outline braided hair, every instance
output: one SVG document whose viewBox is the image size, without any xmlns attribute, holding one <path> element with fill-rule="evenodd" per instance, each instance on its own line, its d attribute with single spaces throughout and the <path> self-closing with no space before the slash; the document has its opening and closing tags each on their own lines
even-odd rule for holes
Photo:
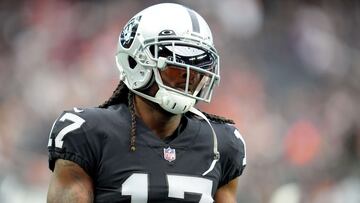
<svg viewBox="0 0 360 203">
<path fill-rule="evenodd" d="M 114 91 L 111 97 L 102 104 L 98 106 L 100 107 L 98 108 L 106 108 L 112 105 L 123 103 L 123 104 L 127 104 L 130 110 L 131 118 L 130 142 L 130 151 L 135 151 L 136 149 L 135 143 L 136 137 L 136 117 L 134 103 L 134 93 L 130 92 L 128 88 L 123 81 L 120 81 L 118 85 Z M 214 122 L 224 124 L 236 124 L 233 120 L 222 117 L 217 115 L 209 114 L 205 112 L 202 112 L 208 119 Z M 190 112 L 186 112 L 185 114 L 191 117 L 192 117 L 196 116 L 194 114 Z"/>
<path fill-rule="evenodd" d="M 122 103 L 127 104 L 130 110 L 131 118 L 130 142 L 130 148 L 131 152 L 136 150 L 135 144 L 136 132 L 136 118 L 134 104 L 133 99 L 134 95 L 133 94 L 127 87 L 123 81 L 120 81 L 117 87 L 113 92 L 112 96 L 106 101 L 103 104 L 99 105 L 99 108 L 106 108 L 112 105 L 118 104 Z"/>
</svg>

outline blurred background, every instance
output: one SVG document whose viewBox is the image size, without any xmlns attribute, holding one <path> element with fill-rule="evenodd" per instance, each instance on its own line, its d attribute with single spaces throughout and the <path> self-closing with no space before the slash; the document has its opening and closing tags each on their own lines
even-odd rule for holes
<svg viewBox="0 0 360 203">
<path fill-rule="evenodd" d="M 221 86 L 216 89 L 212 103 L 198 106 L 203 110 L 234 119 L 247 144 L 247 166 L 239 181 L 238 202 L 252 203 L 360 203 L 360 4 L 359 0 L 287 0 L 281 1 L 251 0 L 205 0 L 189 1 L 167 1 L 178 2 L 196 10 L 207 20 L 214 34 L 216 46 L 221 56 Z M 97 106 L 110 97 L 118 82 L 118 74 L 114 60 L 118 36 L 125 23 L 135 14 L 149 5 L 166 1 L 105 0 L 0 0 L 0 203 L 44 202 L 51 173 L 47 165 L 47 148 L 48 136 L 52 123 L 63 110 L 75 107 Z"/>
</svg>

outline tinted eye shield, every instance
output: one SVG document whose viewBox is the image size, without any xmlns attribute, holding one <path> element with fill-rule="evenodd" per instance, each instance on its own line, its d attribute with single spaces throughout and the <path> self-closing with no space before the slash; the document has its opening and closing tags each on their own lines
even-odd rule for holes
<svg viewBox="0 0 360 203">
<path fill-rule="evenodd" d="M 194 47 L 184 46 L 159 45 L 158 48 L 158 57 L 163 57 L 167 59 L 167 61 L 190 65 L 193 66 L 206 70 L 210 70 L 214 68 L 215 62 L 216 61 L 215 56 L 214 56 L 210 53 L 206 51 L 204 51 Z M 149 49 L 151 49 L 155 50 L 155 46 Z M 194 55 L 189 55 L 193 53 Z"/>
<path fill-rule="evenodd" d="M 149 39 L 144 41 L 143 48 L 148 50 L 152 56 L 153 59 L 156 59 L 160 57 L 166 57 L 168 62 L 174 62 L 182 64 L 186 64 L 200 68 L 209 70 L 213 68 L 218 65 L 218 56 L 214 48 L 201 41 L 196 40 L 192 40 L 188 38 L 174 37 L 164 36 L 160 36 L 157 38 Z"/>
</svg>

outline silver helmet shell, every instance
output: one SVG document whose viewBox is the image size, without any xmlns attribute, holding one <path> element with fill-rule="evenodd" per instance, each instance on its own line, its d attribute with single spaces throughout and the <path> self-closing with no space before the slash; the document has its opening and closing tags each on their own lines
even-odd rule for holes
<svg viewBox="0 0 360 203">
<path fill-rule="evenodd" d="M 220 78 L 219 71 L 219 57 L 213 43 L 212 33 L 206 21 L 196 12 L 179 4 L 167 3 L 152 6 L 145 9 L 134 16 L 125 26 L 119 37 L 118 46 L 116 57 L 116 63 L 120 73 L 120 78 L 132 92 L 160 105 L 163 109 L 174 114 L 179 114 L 187 112 L 198 101 L 210 102 L 214 86 L 219 83 Z M 185 69 L 187 74 L 186 80 L 186 84 L 183 90 L 165 85 L 162 80 L 160 72 L 167 67 L 167 64 Z M 188 90 L 190 73 L 195 71 L 203 76 L 197 87 L 192 92 Z M 159 89 L 154 96 L 146 94 L 141 91 L 152 85 L 154 82 L 158 85 Z"/>
</svg>

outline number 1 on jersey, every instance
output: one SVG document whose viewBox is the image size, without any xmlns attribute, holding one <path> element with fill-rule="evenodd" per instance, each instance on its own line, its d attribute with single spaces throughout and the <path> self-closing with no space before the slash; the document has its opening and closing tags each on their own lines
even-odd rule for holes
<svg viewBox="0 0 360 203">
<path fill-rule="evenodd" d="M 131 197 L 131 203 L 142 203 L 147 202 L 148 196 L 148 175 L 146 174 L 134 173 L 136 174 L 133 174 L 128 178 L 126 180 L 122 185 L 122 190 L 121 188 L 122 195 L 130 195 Z"/>
</svg>

